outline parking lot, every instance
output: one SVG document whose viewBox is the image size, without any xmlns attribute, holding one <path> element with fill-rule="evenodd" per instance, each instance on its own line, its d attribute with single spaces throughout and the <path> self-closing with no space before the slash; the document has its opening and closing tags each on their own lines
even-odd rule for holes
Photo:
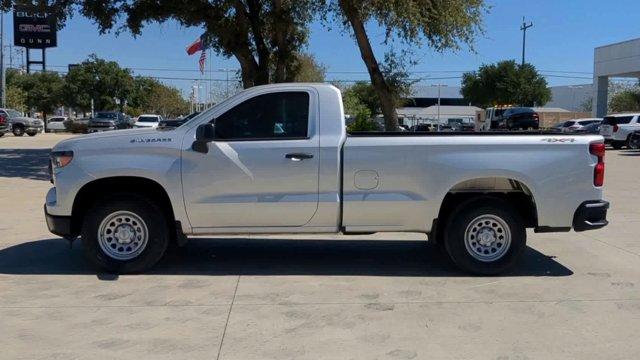
<svg viewBox="0 0 640 360">
<path fill-rule="evenodd" d="M 70 243 L 47 232 L 42 211 L 45 193 L 50 186 L 46 168 L 49 148 L 69 135 L 44 134 L 33 137 L 0 137 L 0 340 L 1 358 L 190 359 L 428 359 L 631 359 L 640 357 L 640 195 L 640 151 L 623 150 L 606 152 L 606 199 L 611 202 L 608 228 L 585 233 L 529 234 L 529 247 L 515 272 L 501 277 L 473 277 L 457 272 L 422 234 L 377 234 L 369 236 L 257 236 L 193 238 L 186 247 L 167 255 L 150 274 L 119 276 L 97 273 L 83 260 L 80 242 Z"/>
</svg>

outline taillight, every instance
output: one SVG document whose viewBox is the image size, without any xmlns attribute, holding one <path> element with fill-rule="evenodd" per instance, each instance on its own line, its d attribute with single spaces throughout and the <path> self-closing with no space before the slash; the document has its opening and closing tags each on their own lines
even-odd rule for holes
<svg viewBox="0 0 640 360">
<path fill-rule="evenodd" d="M 617 132 L 619 130 L 619 126 L 616 124 L 614 124 L 613 127 L 613 132 Z"/>
<path fill-rule="evenodd" d="M 6 124 L 6 115 L 2 114 L 0 114 L 0 124 Z"/>
<path fill-rule="evenodd" d="M 533 117 L 534 119 L 539 121 L 539 114 L 534 112 L 533 115 Z"/>
<path fill-rule="evenodd" d="M 599 187 L 603 186 L 604 180 L 605 165 L 604 162 L 605 151 L 605 147 L 604 143 L 591 143 L 589 147 L 589 151 L 591 155 L 597 156 L 598 161 L 594 169 L 594 178 L 593 180 L 594 186 Z"/>
</svg>

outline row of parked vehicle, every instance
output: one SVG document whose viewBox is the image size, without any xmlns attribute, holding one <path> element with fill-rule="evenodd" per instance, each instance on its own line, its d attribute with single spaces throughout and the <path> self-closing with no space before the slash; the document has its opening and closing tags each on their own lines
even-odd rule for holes
<svg viewBox="0 0 640 360">
<path fill-rule="evenodd" d="M 565 133 L 601 134 L 605 139 L 605 143 L 609 144 L 615 149 L 620 149 L 624 147 L 632 149 L 640 149 L 640 113 L 628 113 L 626 114 L 615 114 L 607 116 L 601 119 L 595 118 L 569 120 L 558 124 L 553 129 Z"/>
</svg>

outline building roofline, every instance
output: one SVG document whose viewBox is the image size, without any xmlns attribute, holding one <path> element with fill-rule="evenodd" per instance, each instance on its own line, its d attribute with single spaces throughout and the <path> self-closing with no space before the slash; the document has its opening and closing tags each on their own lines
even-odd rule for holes
<svg viewBox="0 0 640 360">
<path fill-rule="evenodd" d="M 604 48 L 612 46 L 620 45 L 626 43 L 636 41 L 640 41 L 640 38 L 633 38 L 635 39 L 631 39 L 618 42 L 610 44 L 602 45 L 594 48 L 597 49 Z"/>
</svg>

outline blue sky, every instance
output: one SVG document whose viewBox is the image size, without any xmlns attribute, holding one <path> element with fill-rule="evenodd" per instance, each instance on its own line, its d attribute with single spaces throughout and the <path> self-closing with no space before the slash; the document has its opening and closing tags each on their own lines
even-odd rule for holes
<svg viewBox="0 0 640 360">
<path fill-rule="evenodd" d="M 522 34 L 519 30 L 523 15 L 535 25 L 527 32 L 527 60 L 546 74 L 555 76 L 546 78 L 551 85 L 590 83 L 590 74 L 593 69 L 593 47 L 640 37 L 640 5 L 637 0 L 616 0 L 612 1 L 590 0 L 546 0 L 528 1 L 494 0 L 487 3 L 492 7 L 484 19 L 485 34 L 475 41 L 476 54 L 465 48 L 457 52 L 437 53 L 427 47 L 414 48 L 417 63 L 411 70 L 416 72 L 415 77 L 425 78 L 424 83 L 458 85 L 460 79 L 437 79 L 444 77 L 459 77 L 462 71 L 474 70 L 483 63 L 490 63 L 506 59 L 520 59 Z M 80 62 L 93 52 L 104 59 L 117 61 L 122 66 L 134 68 L 136 74 L 163 77 L 198 78 L 198 55 L 186 56 L 185 49 L 202 31 L 196 28 L 182 28 L 174 22 L 147 25 L 140 37 L 134 38 L 128 33 L 99 35 L 96 25 L 77 14 L 58 35 L 58 47 L 47 51 L 47 60 L 51 70 L 66 71 L 66 64 Z M 337 29 L 328 30 L 322 24 L 314 23 L 311 28 L 310 42 L 307 50 L 328 68 L 327 79 L 368 79 L 353 38 Z M 386 47 L 380 45 L 384 32 L 375 25 L 369 25 L 371 38 L 381 59 Z M 222 68 L 238 69 L 237 61 L 213 56 L 211 68 L 215 70 Z M 188 92 L 193 81 L 164 79 L 163 81 Z M 5 16 L 5 41 L 12 41 L 11 14 Z M 212 78 L 224 79 L 224 72 L 212 72 Z M 142 69 L 173 69 L 173 71 L 147 70 Z"/>
</svg>

